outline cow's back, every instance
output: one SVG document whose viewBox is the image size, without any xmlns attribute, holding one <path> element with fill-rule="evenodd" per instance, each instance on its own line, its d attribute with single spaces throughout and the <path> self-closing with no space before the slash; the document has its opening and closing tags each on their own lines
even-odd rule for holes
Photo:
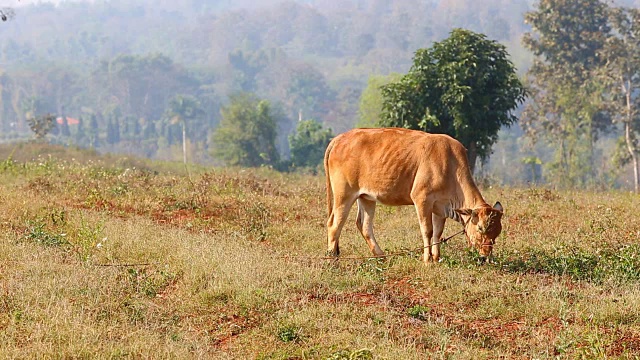
<svg viewBox="0 0 640 360">
<path fill-rule="evenodd" d="M 424 132 L 397 128 L 384 128 L 380 129 L 354 129 L 340 135 L 333 139 L 326 153 L 325 163 L 328 179 L 334 189 L 339 188 L 344 191 L 358 192 L 388 205 L 412 205 L 411 192 L 415 186 L 425 186 L 435 192 L 444 191 L 456 191 L 451 188 L 460 176 L 459 172 L 461 167 L 468 171 L 465 149 L 459 142 L 446 135 L 430 134 Z"/>
</svg>

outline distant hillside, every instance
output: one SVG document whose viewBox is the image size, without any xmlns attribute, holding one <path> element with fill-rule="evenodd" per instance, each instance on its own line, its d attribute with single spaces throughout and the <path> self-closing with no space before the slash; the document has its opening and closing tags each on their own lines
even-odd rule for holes
<svg viewBox="0 0 640 360">
<path fill-rule="evenodd" d="M 26 120 L 30 116 L 49 113 L 81 120 L 80 124 L 60 124 L 49 137 L 50 141 L 63 145 L 94 148 L 102 152 L 120 152 L 154 159 L 171 160 L 182 158 L 182 129 L 171 114 L 170 104 L 177 96 L 190 98 L 202 106 L 202 115 L 190 122 L 186 128 L 188 158 L 194 162 L 210 162 L 211 135 L 221 118 L 220 109 L 227 104 L 229 95 L 240 92 L 249 92 L 269 101 L 283 114 L 278 125 L 278 149 L 286 157 L 289 137 L 299 118 L 316 120 L 337 133 L 350 129 L 358 122 L 360 97 L 370 77 L 408 71 L 415 52 L 447 37 L 452 29 L 460 27 L 482 33 L 506 46 L 519 72 L 523 75 L 532 61 L 532 55 L 521 46 L 522 35 L 529 30 L 523 16 L 535 3 L 531 0 L 301 0 L 297 1 L 263 0 L 98 0 L 93 1 L 65 1 L 57 5 L 46 2 L 17 7 L 15 19 L 0 24 L 0 142 L 12 142 L 33 137 Z M 638 0 L 627 0 L 619 3 L 638 6 Z M 515 142 L 521 133 L 514 132 L 510 138 Z"/>
</svg>

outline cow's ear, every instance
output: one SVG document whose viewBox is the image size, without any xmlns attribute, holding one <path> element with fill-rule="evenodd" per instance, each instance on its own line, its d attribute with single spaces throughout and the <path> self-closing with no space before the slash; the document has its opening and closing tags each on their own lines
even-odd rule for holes
<svg viewBox="0 0 640 360">
<path fill-rule="evenodd" d="M 494 209 L 499 211 L 504 212 L 504 210 L 500 202 L 496 202 L 493 207 Z"/>
<path fill-rule="evenodd" d="M 474 213 L 472 209 L 455 209 L 455 212 L 461 215 L 470 216 Z"/>
</svg>

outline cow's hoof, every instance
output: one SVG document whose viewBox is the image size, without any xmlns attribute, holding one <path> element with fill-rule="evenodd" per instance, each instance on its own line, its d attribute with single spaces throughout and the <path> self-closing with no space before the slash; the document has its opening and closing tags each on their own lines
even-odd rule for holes
<svg viewBox="0 0 640 360">
<path fill-rule="evenodd" d="M 336 260 L 339 256 L 339 250 L 328 250 L 325 255 L 327 257 L 332 258 L 336 258 Z"/>
</svg>

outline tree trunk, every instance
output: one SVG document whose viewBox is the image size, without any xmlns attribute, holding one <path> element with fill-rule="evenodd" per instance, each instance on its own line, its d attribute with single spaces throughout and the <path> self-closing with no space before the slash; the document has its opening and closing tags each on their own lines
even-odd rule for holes
<svg viewBox="0 0 640 360">
<path fill-rule="evenodd" d="M 638 153 L 636 152 L 632 142 L 631 135 L 631 125 L 629 122 L 625 122 L 625 140 L 627 147 L 627 149 L 632 159 L 634 171 L 634 190 L 636 193 L 639 192 L 639 181 L 640 171 L 638 161 Z"/>
<path fill-rule="evenodd" d="M 637 149 L 633 142 L 631 135 L 631 123 L 633 119 L 632 107 L 631 94 L 631 85 L 629 81 L 625 85 L 623 81 L 626 97 L 626 120 L 624 124 L 625 132 L 625 140 L 628 150 L 633 162 L 634 170 L 634 190 L 637 194 L 639 191 L 639 173 L 638 154 Z"/>
<path fill-rule="evenodd" d="M 638 161 L 637 153 L 634 152 L 632 156 L 633 163 L 634 169 L 634 189 L 637 194 L 639 191 L 639 170 L 640 172 Z"/>
<path fill-rule="evenodd" d="M 187 164 L 186 137 L 186 130 L 185 123 L 183 120 L 182 125 L 182 136 L 183 154 L 183 160 L 184 164 Z"/>
<path fill-rule="evenodd" d="M 472 174 L 474 174 L 477 157 L 477 150 L 475 142 L 471 142 L 469 146 L 467 154 L 469 165 L 470 170 Z"/>
</svg>

